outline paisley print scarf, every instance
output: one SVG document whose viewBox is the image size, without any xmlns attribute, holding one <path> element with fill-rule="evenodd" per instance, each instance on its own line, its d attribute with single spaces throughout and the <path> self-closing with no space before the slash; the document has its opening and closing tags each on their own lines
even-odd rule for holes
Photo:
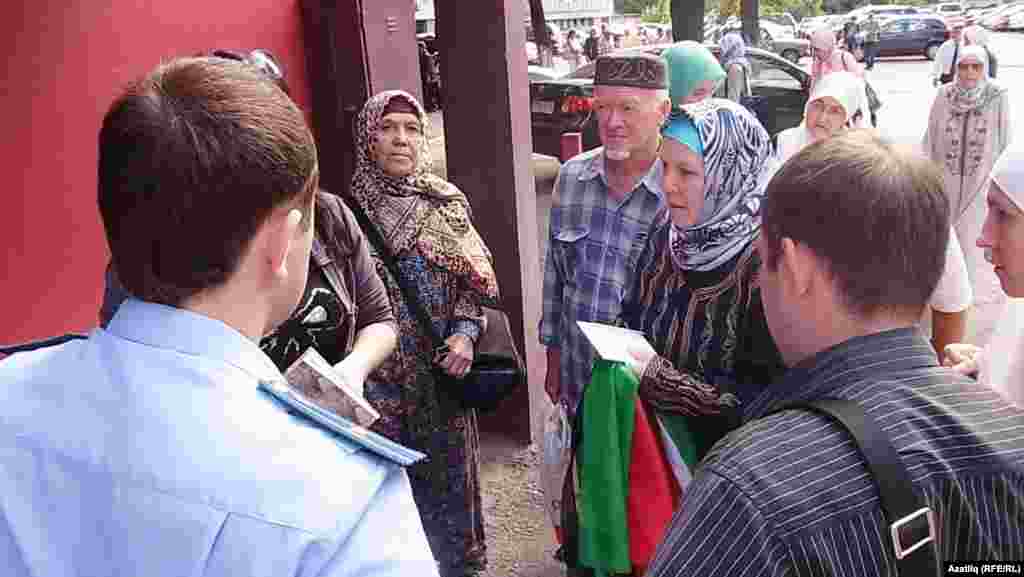
<svg viewBox="0 0 1024 577">
<path fill-rule="evenodd" d="M 729 100 L 715 98 L 684 106 L 683 112 L 692 118 L 700 135 L 704 152 L 704 204 L 697 224 L 685 227 L 671 224 L 670 239 L 673 260 L 682 270 L 711 271 L 724 264 L 744 250 L 759 234 L 761 222 L 761 204 L 767 184 L 778 165 L 771 153 L 770 137 L 758 120 L 743 106 Z"/>
<path fill-rule="evenodd" d="M 462 278 L 468 287 L 490 302 L 498 299 L 498 287 L 490 252 L 471 223 L 469 202 L 466 197 L 457 187 L 432 173 L 432 160 L 429 145 L 429 117 L 419 102 L 408 93 L 398 90 L 381 92 L 368 101 L 358 117 L 355 129 L 356 147 L 356 164 L 351 187 L 351 196 L 376 226 L 393 254 L 399 256 L 415 248 L 430 262 Z M 417 162 L 411 174 L 404 177 L 391 176 L 383 171 L 374 159 L 373 143 L 384 117 L 385 109 L 393 98 L 402 99 L 414 108 L 422 126 L 421 135 L 414 144 L 417 148 Z"/>
</svg>

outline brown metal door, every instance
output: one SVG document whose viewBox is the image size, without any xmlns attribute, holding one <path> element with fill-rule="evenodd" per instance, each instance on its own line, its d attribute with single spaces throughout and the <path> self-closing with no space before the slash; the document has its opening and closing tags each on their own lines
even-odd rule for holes
<svg viewBox="0 0 1024 577">
<path fill-rule="evenodd" d="M 388 89 L 403 89 L 420 98 L 418 58 L 415 33 L 415 0 L 302 0 L 307 70 L 310 81 L 313 109 L 313 127 L 320 155 L 321 187 L 337 194 L 347 194 L 355 162 L 353 128 L 358 114 L 369 95 Z"/>
</svg>

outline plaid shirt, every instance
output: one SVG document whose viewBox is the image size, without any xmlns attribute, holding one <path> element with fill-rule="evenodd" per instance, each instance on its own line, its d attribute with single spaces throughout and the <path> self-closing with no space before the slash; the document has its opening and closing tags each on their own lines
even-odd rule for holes
<svg viewBox="0 0 1024 577">
<path fill-rule="evenodd" d="M 561 367 L 562 401 L 574 412 L 581 391 L 589 382 L 594 356 L 593 349 L 576 325 L 576 320 L 613 324 L 618 322 L 625 293 L 656 212 L 665 202 L 661 187 L 662 164 L 657 160 L 634 190 L 620 201 L 608 196 L 603 147 L 575 157 L 562 166 L 556 182 L 551 209 L 548 247 L 545 262 L 542 317 L 539 330 L 540 340 L 545 346 L 561 348 Z"/>
</svg>

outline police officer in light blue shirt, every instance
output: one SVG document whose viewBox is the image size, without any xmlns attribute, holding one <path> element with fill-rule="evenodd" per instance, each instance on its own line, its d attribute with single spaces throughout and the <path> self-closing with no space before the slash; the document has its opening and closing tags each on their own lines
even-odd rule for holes
<svg viewBox="0 0 1024 577">
<path fill-rule="evenodd" d="M 343 576 L 438 575 L 403 467 L 419 456 L 319 410 L 290 395 L 279 371 L 257 346 L 258 339 L 291 313 L 304 288 L 313 233 L 313 200 L 318 180 L 316 149 L 301 112 L 281 90 L 242 63 L 219 58 L 188 58 L 165 63 L 117 98 L 105 117 L 99 140 L 99 203 L 114 264 L 125 287 L 136 297 L 125 302 L 107 327 L 83 339 L 11 356 L 0 362 L 0 573 L 6 576 Z"/>
</svg>

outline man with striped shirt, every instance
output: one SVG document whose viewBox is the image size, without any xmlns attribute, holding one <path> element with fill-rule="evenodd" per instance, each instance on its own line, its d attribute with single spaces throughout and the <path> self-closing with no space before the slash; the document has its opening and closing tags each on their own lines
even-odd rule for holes
<svg viewBox="0 0 1024 577">
<path fill-rule="evenodd" d="M 855 131 L 805 148 L 777 173 L 765 194 L 761 244 L 764 265 L 760 282 L 768 325 L 790 370 L 744 410 L 744 425 L 726 437 L 709 453 L 690 486 L 647 575 L 656 576 L 898 576 L 894 547 L 875 483 L 851 437 L 833 421 L 806 410 L 776 409 L 791 402 L 835 398 L 853 401 L 877 422 L 895 448 L 917 494 L 935 514 L 939 562 L 1024 560 L 1024 412 L 1002 400 L 996 392 L 939 366 L 934 352 L 915 326 L 943 270 L 950 215 L 940 176 L 927 160 L 896 148 L 868 131 Z"/>
</svg>

